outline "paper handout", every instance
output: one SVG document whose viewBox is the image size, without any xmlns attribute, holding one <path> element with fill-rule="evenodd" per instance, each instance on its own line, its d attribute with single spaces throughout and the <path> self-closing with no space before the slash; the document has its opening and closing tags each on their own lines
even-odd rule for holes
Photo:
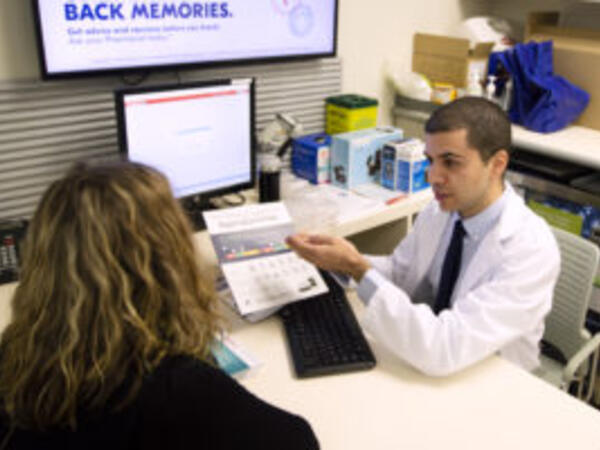
<svg viewBox="0 0 600 450">
<path fill-rule="evenodd" d="M 204 212 L 204 217 L 216 254 L 224 275 L 231 290 L 239 313 L 244 315 L 303 299 L 328 291 L 327 287 L 317 269 L 311 264 L 298 257 L 285 243 L 285 238 L 295 232 L 285 204 L 279 202 L 244 206 Z"/>
</svg>

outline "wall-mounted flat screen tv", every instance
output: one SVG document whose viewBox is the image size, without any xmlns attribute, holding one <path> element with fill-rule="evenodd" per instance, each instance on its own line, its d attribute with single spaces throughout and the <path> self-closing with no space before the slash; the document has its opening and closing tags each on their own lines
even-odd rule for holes
<svg viewBox="0 0 600 450">
<path fill-rule="evenodd" d="M 338 0 L 228 0 L 224 1 L 162 0 L 32 0 L 38 40 L 42 76 L 46 79 L 163 68 L 288 60 L 332 56 L 336 55 L 336 41 Z"/>
</svg>

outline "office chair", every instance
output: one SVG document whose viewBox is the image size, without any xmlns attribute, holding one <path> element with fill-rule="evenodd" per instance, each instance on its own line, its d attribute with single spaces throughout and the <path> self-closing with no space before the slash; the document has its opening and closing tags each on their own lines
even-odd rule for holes
<svg viewBox="0 0 600 450">
<path fill-rule="evenodd" d="M 561 270 L 554 292 L 552 309 L 545 321 L 545 329 L 542 344 L 541 366 L 534 373 L 542 378 L 585 401 L 589 402 L 593 394 L 599 355 L 600 332 L 593 336 L 584 326 L 589 303 L 600 257 L 600 252 L 597 245 L 577 235 L 558 229 L 552 229 L 559 246 L 561 258 Z"/>
</svg>

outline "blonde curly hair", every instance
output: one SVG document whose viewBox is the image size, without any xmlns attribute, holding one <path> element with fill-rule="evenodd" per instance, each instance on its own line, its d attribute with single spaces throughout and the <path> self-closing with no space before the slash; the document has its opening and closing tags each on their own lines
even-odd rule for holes
<svg viewBox="0 0 600 450">
<path fill-rule="evenodd" d="M 113 407 L 118 410 L 134 399 L 146 374 L 151 372 L 166 355 L 189 355 L 208 361 L 211 343 L 220 329 L 211 273 L 198 262 L 190 226 L 165 177 L 154 169 L 133 162 L 94 166 L 77 165 L 63 178 L 53 183 L 43 196 L 25 238 L 21 278 L 12 300 L 12 321 L 3 333 L 0 343 L 0 410 L 9 420 L 11 427 L 40 430 L 51 428 L 77 428 L 77 412 L 104 410 L 118 391 L 120 400 Z"/>
</svg>

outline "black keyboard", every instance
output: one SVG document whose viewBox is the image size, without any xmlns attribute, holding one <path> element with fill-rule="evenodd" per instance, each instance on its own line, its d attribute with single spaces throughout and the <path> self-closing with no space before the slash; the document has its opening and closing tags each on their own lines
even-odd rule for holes
<svg viewBox="0 0 600 450">
<path fill-rule="evenodd" d="M 321 272 L 329 288 L 330 292 L 286 305 L 279 313 L 283 321 L 290 351 L 297 376 L 302 378 L 337 373 L 369 369 L 375 366 L 376 361 L 345 295 L 344 291 L 328 273 Z"/>
</svg>

